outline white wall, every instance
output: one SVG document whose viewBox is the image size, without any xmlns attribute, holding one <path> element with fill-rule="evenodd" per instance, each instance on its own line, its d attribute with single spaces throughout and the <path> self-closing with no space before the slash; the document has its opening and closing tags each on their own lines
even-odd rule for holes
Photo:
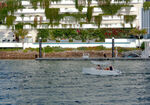
<svg viewBox="0 0 150 105">
<path fill-rule="evenodd" d="M 87 43 L 68 43 L 70 42 L 66 43 L 53 43 L 55 42 L 51 43 L 42 43 L 42 47 L 50 46 L 51 47 L 55 47 L 70 48 L 85 47 L 90 47 L 99 46 L 103 46 L 107 48 L 111 48 L 112 46 L 112 39 L 106 39 L 105 41 L 107 42 Z M 136 48 L 139 44 L 139 40 L 133 39 L 115 39 L 115 47 L 123 47 L 132 48 Z M 22 43 L 0 43 L 0 47 L 11 47 L 9 48 L 16 47 L 22 47 Z M 24 43 L 24 48 L 37 48 L 39 47 L 39 43 Z M 142 39 L 141 41 L 140 39 L 140 44 L 144 41 L 149 41 L 150 43 L 150 39 Z"/>
<path fill-rule="evenodd" d="M 107 48 L 111 48 L 112 47 L 112 43 L 108 42 L 104 43 L 42 43 L 42 47 L 50 46 L 51 47 L 58 47 L 67 48 L 71 48 L 86 47 L 90 47 L 103 46 Z M 133 42 L 130 43 L 126 42 L 122 43 L 118 42 L 120 43 L 115 43 L 115 47 L 126 47 L 135 48 L 136 46 L 137 45 Z M 39 47 L 39 43 L 25 43 L 24 46 L 26 48 L 31 48 L 29 47 L 34 48 L 38 48 Z"/>
<path fill-rule="evenodd" d="M 0 43 L 0 48 L 21 48 L 22 47 L 22 43 Z"/>
</svg>

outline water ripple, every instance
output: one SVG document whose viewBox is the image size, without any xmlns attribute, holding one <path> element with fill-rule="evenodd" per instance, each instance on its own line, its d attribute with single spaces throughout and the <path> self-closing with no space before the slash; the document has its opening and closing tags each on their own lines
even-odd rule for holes
<svg viewBox="0 0 150 105">
<path fill-rule="evenodd" d="M 89 61 L 45 61 L 23 60 L 2 60 L 0 63 L 0 105 L 6 105 L 4 104 L 11 105 L 150 105 L 150 66 L 149 68 L 150 63 L 145 61 L 109 61 L 105 64 L 111 63 L 114 67 L 123 72 L 123 74 L 118 76 L 105 76 L 83 75 L 82 72 L 82 67 L 92 67 L 96 66 Z M 102 63 L 104 61 L 98 61 Z"/>
</svg>

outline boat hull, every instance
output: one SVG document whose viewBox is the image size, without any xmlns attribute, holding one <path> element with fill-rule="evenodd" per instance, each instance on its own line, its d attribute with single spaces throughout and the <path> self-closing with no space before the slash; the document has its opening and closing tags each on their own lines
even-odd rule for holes
<svg viewBox="0 0 150 105">
<path fill-rule="evenodd" d="M 112 70 L 114 71 L 106 70 L 98 70 L 94 68 L 83 68 L 82 73 L 85 74 L 98 75 L 120 75 L 122 73 L 118 70 Z"/>
</svg>

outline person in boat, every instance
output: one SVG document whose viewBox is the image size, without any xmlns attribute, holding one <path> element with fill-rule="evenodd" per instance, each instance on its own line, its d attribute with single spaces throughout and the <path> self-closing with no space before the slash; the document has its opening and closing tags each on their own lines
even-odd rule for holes
<svg viewBox="0 0 150 105">
<path fill-rule="evenodd" d="M 104 52 L 104 58 L 107 58 L 106 54 Z"/>
<path fill-rule="evenodd" d="M 96 69 L 99 70 L 101 70 L 102 69 L 100 65 L 97 65 Z"/>
<path fill-rule="evenodd" d="M 111 66 L 109 66 L 109 70 L 112 71 L 113 69 L 113 67 Z"/>
<path fill-rule="evenodd" d="M 104 68 L 104 70 L 111 70 L 109 69 L 111 68 L 108 67 Z"/>
<path fill-rule="evenodd" d="M 112 71 L 113 69 L 113 67 L 111 66 L 108 67 L 103 70 L 108 70 Z"/>
</svg>

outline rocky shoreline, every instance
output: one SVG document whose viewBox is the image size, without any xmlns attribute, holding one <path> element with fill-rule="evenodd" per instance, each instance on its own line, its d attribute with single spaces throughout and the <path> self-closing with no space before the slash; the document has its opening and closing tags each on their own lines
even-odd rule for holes
<svg viewBox="0 0 150 105">
<path fill-rule="evenodd" d="M 106 57 L 110 58 L 112 56 L 111 52 L 112 54 L 111 50 L 107 50 L 105 51 L 71 51 L 57 52 L 45 53 L 41 54 L 43 55 L 43 58 L 82 58 L 84 54 L 89 54 L 89 57 L 92 58 L 104 58 L 104 53 L 106 56 Z M 38 52 L 30 52 L 14 51 L 1 51 L 0 54 L 0 59 L 34 59 L 38 58 L 39 54 L 38 56 Z M 123 56 L 120 54 L 118 54 L 118 57 Z"/>
</svg>

